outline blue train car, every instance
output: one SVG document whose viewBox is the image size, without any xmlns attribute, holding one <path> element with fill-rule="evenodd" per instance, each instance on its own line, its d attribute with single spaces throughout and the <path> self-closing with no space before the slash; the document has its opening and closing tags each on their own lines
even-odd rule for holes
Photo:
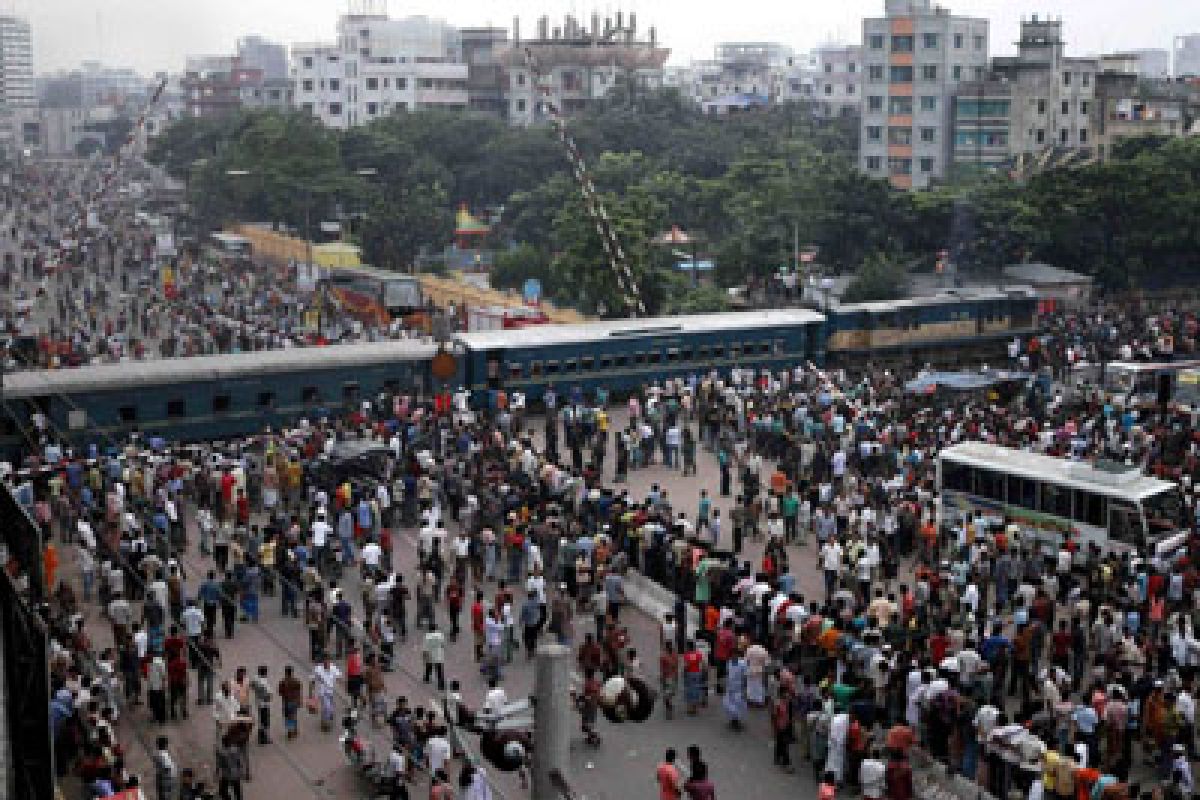
<svg viewBox="0 0 1200 800">
<path fill-rule="evenodd" d="M 1006 343 L 1016 336 L 1028 336 L 1036 331 L 1037 295 L 1027 287 L 1002 289 L 980 288 L 948 290 L 935 295 L 895 301 L 838 305 L 830 312 L 826 345 L 827 358 L 831 365 L 849 364 L 867 358 L 884 361 L 903 360 L 913 363 L 933 362 L 974 357 L 990 357 L 1003 354 Z"/>
<path fill-rule="evenodd" d="M 489 390 L 522 391 L 530 401 L 538 401 L 550 385 L 561 393 L 577 388 L 587 393 L 601 387 L 614 392 L 630 391 L 652 381 L 713 371 L 726 372 L 733 366 L 780 369 L 808 361 L 819 364 L 823 361 L 825 316 L 809 310 L 743 312 L 598 322 L 459 334 L 457 341 L 466 352 L 466 373 L 472 393 L 479 402 Z"/>
<path fill-rule="evenodd" d="M 7 425 L 0 435 L 0 447 L 10 457 L 26 444 L 22 432 L 29 430 L 37 413 L 45 417 L 51 429 L 78 444 L 100 444 L 121 439 L 134 430 L 178 442 L 246 435 L 308 415 L 331 414 L 348 409 L 383 392 L 428 391 L 431 387 L 430 363 L 437 350 L 435 345 L 416 341 L 382 342 L 89 366 L 66 370 L 19 372 L 4 376 L 3 391 Z"/>
</svg>

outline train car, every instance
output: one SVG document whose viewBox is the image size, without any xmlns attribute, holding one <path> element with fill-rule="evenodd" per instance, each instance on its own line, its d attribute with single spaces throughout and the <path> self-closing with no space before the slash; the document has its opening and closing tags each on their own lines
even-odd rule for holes
<svg viewBox="0 0 1200 800">
<path fill-rule="evenodd" d="M 36 414 L 42 414 L 53 431 L 64 433 L 73 443 L 102 445 L 125 438 L 132 431 L 173 441 L 192 441 L 247 435 L 310 415 L 335 414 L 383 392 L 426 392 L 433 388 L 430 367 L 438 346 L 418 341 L 381 342 L 88 366 L 75 369 L 8 373 L 3 380 L 5 424 L 0 434 L 0 448 L 9 459 L 22 451 Z"/>
<path fill-rule="evenodd" d="M 1016 336 L 1024 337 L 1036 332 L 1037 296 L 1030 288 L 1021 287 L 1004 289 L 965 289 L 947 290 L 936 295 L 884 302 L 838 305 L 830 311 L 827 329 L 826 354 L 829 365 L 840 366 L 871 359 L 876 362 L 902 362 L 912 364 L 943 363 L 972 358 L 993 358 L 1005 355 L 1007 342 Z"/>
<path fill-rule="evenodd" d="M 825 316 L 809 310 L 743 312 L 596 322 L 458 334 L 457 342 L 466 352 L 466 372 L 470 389 L 478 402 L 490 390 L 521 391 L 531 401 L 538 401 L 550 385 L 558 391 L 605 389 L 616 392 L 628 391 L 655 380 L 711 371 L 726 372 L 733 367 L 765 367 L 780 369 L 808 361 L 822 363 Z"/>
<path fill-rule="evenodd" d="M 366 324 L 385 325 L 395 319 L 402 319 L 426 311 L 425 302 L 419 279 L 412 275 L 364 266 L 328 268 L 321 282 L 328 295 L 348 313 Z"/>
</svg>

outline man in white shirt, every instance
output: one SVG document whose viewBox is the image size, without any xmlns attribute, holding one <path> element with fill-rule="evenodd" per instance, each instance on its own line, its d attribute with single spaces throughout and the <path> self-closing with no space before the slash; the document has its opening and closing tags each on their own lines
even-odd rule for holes
<svg viewBox="0 0 1200 800">
<path fill-rule="evenodd" d="M 322 730 L 329 730 L 332 724 L 334 713 L 334 695 L 337 684 L 342 675 L 341 669 L 332 663 L 327 655 L 322 663 L 317 665 L 314 669 L 313 676 L 309 684 L 309 697 L 315 696 L 319 703 Z"/>
<path fill-rule="evenodd" d="M 382 547 L 375 540 L 370 540 L 360 549 L 360 555 L 364 571 L 370 574 L 376 573 L 379 569 L 382 559 Z"/>
<path fill-rule="evenodd" d="M 820 555 L 824 575 L 827 600 L 831 599 L 837 587 L 838 578 L 842 565 L 843 548 L 837 538 L 832 538 L 821 548 Z"/>
</svg>

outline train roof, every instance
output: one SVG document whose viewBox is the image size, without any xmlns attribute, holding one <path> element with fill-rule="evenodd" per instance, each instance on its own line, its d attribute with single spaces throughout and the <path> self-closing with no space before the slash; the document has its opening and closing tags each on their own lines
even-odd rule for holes
<svg viewBox="0 0 1200 800">
<path fill-rule="evenodd" d="M 833 310 L 837 313 L 854 313 L 858 312 L 877 313 L 889 313 L 899 310 L 965 302 L 981 302 L 1010 299 L 1015 296 L 1027 299 L 1036 299 L 1037 293 L 1032 287 L 1025 285 L 1013 285 L 1001 288 L 983 287 L 972 287 L 942 290 L 934 294 L 887 301 L 856 303 L 852 304 L 834 303 Z"/>
<path fill-rule="evenodd" d="M 437 353 L 437 344 L 408 340 L 349 344 L 259 351 L 246 353 L 159 359 L 84 366 L 77 368 L 12 372 L 3 376 L 3 397 L 8 398 L 24 398 L 81 392 L 129 389 L 140 387 L 239 378 L 244 376 L 295 372 L 303 370 L 352 366 L 371 366 L 392 361 L 427 360 Z"/>
<path fill-rule="evenodd" d="M 464 333 L 457 335 L 457 341 L 472 349 L 488 350 L 601 341 L 692 333 L 762 329 L 821 323 L 826 319 L 823 314 L 804 309 L 737 312 L 600 321 L 573 324 L 532 326 L 528 328 Z"/>
<path fill-rule="evenodd" d="M 1046 481 L 1111 497 L 1142 500 L 1175 487 L 1175 483 L 1145 475 L 1139 468 L 1120 465 L 1107 467 L 975 441 L 970 441 L 942 449 L 938 458 L 1005 473 L 1009 473 L 1032 479 Z"/>
</svg>

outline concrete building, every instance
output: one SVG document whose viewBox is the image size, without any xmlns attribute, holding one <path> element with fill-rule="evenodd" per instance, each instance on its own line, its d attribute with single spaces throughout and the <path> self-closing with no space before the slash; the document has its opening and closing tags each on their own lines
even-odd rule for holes
<svg viewBox="0 0 1200 800">
<path fill-rule="evenodd" d="M 1100 58 L 1101 70 L 1097 77 L 1097 114 L 1096 149 L 1098 158 L 1103 159 L 1111 155 L 1112 150 L 1124 140 L 1150 135 L 1172 137 L 1184 136 L 1188 133 L 1186 112 L 1189 103 L 1188 94 L 1173 92 L 1169 86 L 1147 86 L 1136 72 L 1136 56 L 1122 53 Z"/>
<path fill-rule="evenodd" d="M 337 27 L 337 41 L 329 43 L 295 45 L 292 49 L 291 66 L 295 105 L 310 112 L 329 127 L 349 128 L 401 110 L 436 107 L 467 108 L 469 66 L 463 61 L 461 35 L 444 21 L 417 16 L 394 20 L 382 13 L 357 13 L 340 16 Z"/>
<path fill-rule="evenodd" d="M 861 110 L 863 91 L 863 49 L 861 45 L 821 46 L 812 52 L 812 96 L 813 112 L 816 116 L 825 118 L 858 116 Z"/>
<path fill-rule="evenodd" d="M 0 89 L 0 106 L 30 107 L 36 105 L 36 96 L 33 67 L 31 33 L 29 23 L 21 18 L 3 14 L 0 18 Z"/>
<path fill-rule="evenodd" d="M 243 87 L 261 83 L 261 74 L 256 70 L 243 70 L 240 66 L 237 56 L 231 55 L 189 56 L 181 81 L 186 116 L 196 118 L 222 117 L 238 109 L 242 106 L 241 92 Z"/>
<path fill-rule="evenodd" d="M 285 109 L 292 105 L 292 89 L 288 66 L 288 49 L 285 45 L 267 40 L 257 36 L 248 36 L 237 41 L 237 55 L 239 66 L 247 70 L 256 70 L 260 77 L 260 81 L 245 84 L 239 88 L 240 99 L 244 107 Z"/>
<path fill-rule="evenodd" d="M 519 21 L 514 21 L 512 44 L 496 55 L 506 75 L 504 93 L 510 120 L 517 124 L 532 124 L 546 118 L 542 100 L 551 101 L 562 114 L 573 114 L 606 97 L 611 90 L 622 83 L 648 89 L 661 88 L 664 78 L 664 65 L 671 51 L 658 45 L 655 29 L 650 28 L 646 39 L 638 38 L 636 15 L 617 12 L 613 18 L 592 14 L 591 28 L 585 28 L 573 16 L 567 16 L 561 26 L 552 27 L 548 17 L 539 18 L 534 39 L 521 39 Z M 543 82 L 538 87 L 526 62 L 527 47 L 537 61 Z"/>
<path fill-rule="evenodd" d="M 962 82 L 984 79 L 988 62 L 988 20 L 954 15 L 929 0 L 885 0 L 885 17 L 864 19 L 863 29 L 864 78 L 859 167 L 870 176 L 888 179 L 895 188 L 924 188 L 945 175 L 953 157 L 953 96 Z"/>
<path fill-rule="evenodd" d="M 509 47 L 509 34 L 506 29 L 495 27 L 465 28 L 460 31 L 461 36 L 463 60 L 468 66 L 467 88 L 469 109 L 502 119 L 507 119 L 508 106 L 504 98 L 505 74 L 498 60 L 498 54 Z"/>
<path fill-rule="evenodd" d="M 1200 33 L 1176 36 L 1173 47 L 1173 64 L 1172 71 L 1174 77 L 1200 77 Z"/>
<path fill-rule="evenodd" d="M 1095 145 L 1097 107 L 1096 100 L 1096 77 L 1101 65 L 1097 58 L 1066 57 L 1061 20 L 1034 17 L 1021 21 L 1017 56 L 993 58 L 990 72 L 985 80 L 965 82 L 958 87 L 954 101 L 954 144 L 953 159 L 956 164 L 983 167 L 997 166 L 1023 154 L 1034 154 L 1053 148 L 1076 149 L 1091 152 Z"/>
</svg>

